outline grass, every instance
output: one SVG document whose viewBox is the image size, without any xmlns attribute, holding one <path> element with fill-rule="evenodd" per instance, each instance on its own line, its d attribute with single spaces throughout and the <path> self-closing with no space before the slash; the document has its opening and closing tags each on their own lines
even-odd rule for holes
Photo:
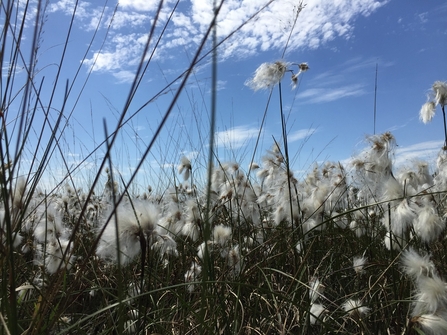
<svg viewBox="0 0 447 335">
<path fill-rule="evenodd" d="M 45 24 L 46 3 L 38 2 L 35 13 L 11 0 L 1 6 L 3 52 L 1 56 L 2 68 L 10 68 L 1 77 L 1 161 L 0 180 L 1 198 L 0 221 L 0 334 L 418 334 L 435 334 L 447 330 L 447 302 L 443 277 L 446 241 L 444 234 L 446 209 L 445 148 L 441 149 L 435 173 L 429 173 L 427 162 L 396 174 L 392 160 L 396 139 L 389 133 L 369 137 L 364 151 L 354 160 L 352 170 L 334 161 L 318 165 L 300 180 L 295 177 L 290 164 L 287 137 L 287 119 L 284 114 L 281 87 L 284 74 L 298 65 L 299 73 L 308 69 L 308 65 L 282 62 L 262 65 L 251 82 L 255 88 L 268 88 L 271 97 L 278 89 L 282 136 L 256 163 L 257 152 L 250 153 L 251 167 L 245 171 L 238 162 L 226 162 L 217 157 L 214 142 L 218 72 L 217 59 L 220 44 L 215 37 L 215 21 L 211 22 L 186 70 L 147 101 L 148 105 L 177 85 L 149 143 L 138 143 L 142 159 L 128 179 L 116 171 L 115 160 L 120 137 L 143 107 L 132 112 L 130 106 L 152 59 L 145 55 L 155 52 L 163 35 L 156 39 L 155 29 L 162 6 L 161 2 L 125 104 L 111 132 L 104 123 L 104 141 L 88 152 L 79 165 L 72 167 L 62 158 L 66 174 L 57 179 L 49 192 L 40 191 L 39 185 L 58 153 L 64 153 L 65 138 L 76 103 L 68 108 L 67 101 L 82 96 L 84 83 L 75 91 L 77 74 L 63 86 L 61 108 L 54 108 L 53 98 L 61 92 L 59 71 L 51 80 L 49 97 L 42 93 L 47 88 L 48 78 L 36 83 L 40 36 Z M 138 172 L 142 173 L 144 160 L 157 148 L 156 142 L 194 69 L 211 55 L 213 74 L 209 134 L 196 134 L 202 138 L 209 138 L 209 153 L 199 152 L 200 158 L 181 158 L 178 171 L 159 177 L 169 181 L 143 193 L 132 190 Z M 96 155 L 99 150 L 105 150 L 87 187 L 80 187 L 72 176 L 79 172 L 88 157 Z M 31 18 L 35 21 L 32 47 L 25 49 L 22 31 Z M 57 62 L 62 69 L 66 57 L 65 48 Z M 180 146 L 181 140 L 172 137 L 169 145 Z M 18 70 L 23 64 L 27 73 L 24 80 Z M 64 43 L 67 48 L 74 14 Z M 272 109 L 269 98 L 264 115 Z M 216 4 L 216 16 L 223 2 Z M 212 45 L 209 51 L 204 51 L 210 40 Z"/>
</svg>

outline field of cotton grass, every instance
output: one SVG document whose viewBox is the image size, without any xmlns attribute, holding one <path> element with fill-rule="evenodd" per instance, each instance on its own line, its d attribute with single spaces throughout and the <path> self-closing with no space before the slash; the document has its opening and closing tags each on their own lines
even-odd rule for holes
<svg viewBox="0 0 447 335">
<path fill-rule="evenodd" d="M 411 168 L 399 170 L 392 166 L 396 140 L 390 132 L 367 137 L 363 151 L 347 167 L 333 161 L 315 165 L 305 177 L 297 179 L 290 165 L 286 126 L 282 106 L 269 108 L 280 115 L 283 125 L 283 134 L 262 157 L 246 166 L 234 161 L 222 161 L 211 153 L 201 153 L 209 165 L 197 164 L 199 158 L 182 157 L 168 186 L 161 190 L 148 189 L 137 194 L 129 192 L 134 176 L 127 180 L 114 171 L 111 153 L 127 111 L 123 110 L 116 129 L 105 136 L 106 154 L 89 186 L 77 186 L 70 177 L 72 171 L 67 167 L 67 177 L 56 181 L 53 189 L 44 191 L 38 184 L 52 157 L 51 152 L 60 149 L 65 117 L 63 106 L 55 119 L 48 116 L 42 124 L 37 146 L 45 148 L 27 172 L 22 165 L 26 153 L 37 145 L 30 133 L 35 130 L 34 117 L 38 111 L 48 112 L 51 101 L 41 101 L 39 84 L 32 80 L 36 53 L 21 55 L 21 32 L 12 17 L 36 15 L 34 40 L 36 48 L 45 7 L 39 2 L 36 12 L 21 11 L 18 3 L 11 1 L 2 6 L 2 44 L 14 52 L 1 55 L 3 65 L 8 65 L 8 73 L 1 76 L 2 102 L 0 116 L 2 122 L 0 153 L 2 161 L 0 173 L 1 202 L 0 217 L 0 334 L 346 334 L 447 334 L 446 238 L 447 150 L 441 147 L 436 162 L 418 162 Z M 302 72 L 311 71 L 308 64 L 279 60 L 262 64 L 246 83 L 250 88 L 281 95 L 281 82 L 297 86 Z M 431 99 L 419 109 L 421 121 L 429 122 L 439 107 L 443 114 L 447 96 L 447 83 L 434 82 Z M 189 67 L 180 78 L 179 95 L 207 41 L 211 43 L 212 69 L 216 66 L 217 43 L 211 32 L 215 25 L 211 21 L 210 28 Z M 15 71 L 25 56 L 30 57 L 29 75 L 17 92 Z M 13 110 L 8 108 L 19 96 L 21 109 Z M 143 57 L 138 71 L 142 71 L 147 60 Z M 152 141 L 143 153 L 148 154 L 152 148 Z M 166 117 L 176 102 L 175 94 Z M 215 129 L 211 117 L 210 134 Z M 142 73 L 137 71 L 134 85 Z"/>
</svg>

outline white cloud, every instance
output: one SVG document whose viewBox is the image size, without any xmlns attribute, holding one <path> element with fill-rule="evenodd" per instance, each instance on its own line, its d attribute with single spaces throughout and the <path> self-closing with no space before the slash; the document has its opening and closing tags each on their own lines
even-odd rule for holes
<svg viewBox="0 0 447 335">
<path fill-rule="evenodd" d="M 165 163 L 160 165 L 158 162 L 153 162 L 153 166 L 156 167 L 160 167 L 164 169 L 168 169 L 170 170 L 175 169 L 176 165 L 172 163 Z"/>
<path fill-rule="evenodd" d="M 191 161 L 197 159 L 198 155 L 199 157 L 199 152 L 197 151 L 186 151 L 181 154 L 183 155 Z"/>
<path fill-rule="evenodd" d="M 21 73 L 24 72 L 25 68 L 24 66 L 21 66 L 17 64 L 10 63 L 6 61 L 3 61 L 2 68 L 2 77 L 6 77 L 5 78 L 13 73 L 14 73 L 14 76 L 16 76 Z"/>
<path fill-rule="evenodd" d="M 340 99 L 347 97 L 358 96 L 364 95 L 366 92 L 362 85 L 358 84 L 351 85 L 347 85 L 342 87 L 335 87 L 317 88 L 309 89 L 305 90 L 299 94 L 299 97 L 305 99 L 309 103 L 322 103 L 334 101 Z"/>
<path fill-rule="evenodd" d="M 258 128 L 251 127 L 245 126 L 237 126 L 239 127 L 234 127 L 224 131 L 219 131 L 215 133 L 215 142 L 218 147 L 222 147 L 228 149 L 233 149 L 231 150 L 237 149 L 247 144 L 247 142 L 257 137 L 260 131 Z"/>
<path fill-rule="evenodd" d="M 427 141 L 404 147 L 400 147 L 396 149 L 394 165 L 397 167 L 410 164 L 416 161 L 420 161 L 425 160 L 432 164 L 436 161 L 436 158 L 444 143 L 443 141 Z"/>
<path fill-rule="evenodd" d="M 301 48 L 316 48 L 336 38 L 351 38 L 355 21 L 358 16 L 368 16 L 389 1 L 387 0 L 335 1 L 331 0 L 308 0 L 305 7 L 299 15 L 294 27 L 294 23 L 297 16 L 297 2 L 293 0 L 282 0 L 274 1 L 265 8 L 251 21 L 254 14 L 268 4 L 268 0 L 229 0 L 224 2 L 218 17 L 217 35 L 220 40 L 231 36 L 221 49 L 219 54 L 222 58 L 250 56 L 266 50 L 283 50 L 287 43 L 289 53 Z M 145 43 L 139 43 L 136 36 L 146 37 L 160 0 L 122 0 L 115 15 L 110 34 L 111 38 L 105 45 L 100 57 L 100 64 L 94 69 L 112 72 L 120 70 L 129 70 L 135 63 L 130 61 L 141 55 Z M 212 21 L 213 11 L 213 0 L 191 0 L 183 2 L 177 9 L 158 48 L 159 54 L 172 55 L 172 50 L 179 47 L 195 48 Z M 103 7 L 80 1 L 77 17 L 82 20 L 81 28 L 88 30 L 96 26 Z M 74 6 L 74 0 L 61 0 L 51 5 L 51 12 L 60 11 L 70 16 Z M 161 29 L 174 5 L 174 1 L 165 1 L 157 27 Z M 111 16 L 113 8 L 106 8 L 106 18 Z M 105 19 L 101 28 L 106 29 L 109 21 Z M 93 56 L 85 63 L 90 66 L 93 61 Z M 119 37 L 126 40 L 125 44 Z"/>
<path fill-rule="evenodd" d="M 225 90 L 226 88 L 227 81 L 221 80 L 217 80 L 216 85 L 216 90 L 218 91 Z M 211 93 L 211 88 L 206 92 Z"/>
<path fill-rule="evenodd" d="M 318 69 L 314 72 L 312 76 L 305 85 L 313 88 L 302 91 L 298 94 L 305 102 L 314 103 L 322 103 L 329 102 L 348 97 L 361 96 L 368 93 L 367 86 L 371 85 L 374 75 L 376 64 L 380 64 L 379 69 L 379 74 L 381 68 L 392 66 L 394 63 L 372 57 L 366 58 L 355 57 L 346 61 L 337 67 L 327 71 L 318 73 Z"/>
<path fill-rule="evenodd" d="M 226 87 L 227 82 L 223 80 L 217 80 L 217 84 L 216 87 L 217 91 L 224 90 Z"/>
<path fill-rule="evenodd" d="M 427 16 L 428 18 L 428 14 L 429 13 L 425 12 L 418 15 L 418 16 L 420 20 L 421 23 L 426 23 L 428 21 Z"/>
<path fill-rule="evenodd" d="M 113 21 L 112 28 L 116 30 L 127 27 L 127 28 L 132 27 L 136 28 L 144 25 L 150 23 L 151 17 L 146 14 L 133 11 L 117 11 L 113 17 Z"/>
<path fill-rule="evenodd" d="M 158 8 L 160 1 L 161 0 L 120 0 L 119 3 L 122 7 L 134 9 L 140 11 L 153 11 Z"/>
<path fill-rule="evenodd" d="M 60 0 L 58 1 L 50 4 L 49 7 L 49 11 L 51 12 L 62 11 L 66 14 L 71 16 L 72 15 L 74 10 L 76 9 L 76 15 L 83 17 L 86 16 L 87 11 L 86 8 L 89 7 L 89 3 L 85 1 L 79 1 L 77 5 L 75 0 Z"/>
<path fill-rule="evenodd" d="M 136 132 L 138 132 L 146 129 L 146 127 L 141 125 L 138 125 L 133 127 Z"/>
<path fill-rule="evenodd" d="M 135 72 L 133 71 L 125 70 L 121 70 L 112 74 L 117 79 L 118 83 L 132 83 L 135 78 Z"/>
<path fill-rule="evenodd" d="M 318 0 L 309 0 L 299 16 L 295 27 L 290 37 L 289 52 L 303 47 L 315 48 L 337 37 L 349 38 L 353 32 L 355 18 L 360 15 L 367 16 L 382 6 L 385 2 L 369 0 L 350 2 L 346 1 Z M 276 49 L 281 50 L 286 45 L 289 35 L 297 14 L 296 1 L 281 0 L 283 1 L 275 1 L 260 13 L 255 20 L 251 21 L 231 39 L 232 48 L 236 44 L 238 50 L 242 53 L 254 53 L 260 50 Z M 245 22 L 258 10 L 268 2 L 255 0 L 238 1 L 234 0 L 225 4 L 218 18 L 218 34 L 222 38 L 228 35 Z M 204 0 L 194 0 L 192 8 L 193 14 L 192 16 L 195 22 L 210 22 L 212 9 L 210 5 L 204 5 Z M 256 48 L 247 49 L 246 38 L 251 38 L 248 42 L 252 46 L 255 41 Z"/>
<path fill-rule="evenodd" d="M 101 53 L 95 52 L 91 58 L 84 61 L 84 64 L 90 68 L 93 67 L 93 71 L 103 71 L 118 72 L 126 70 L 123 64 L 136 66 L 141 58 L 141 53 L 147 40 L 147 36 L 141 32 L 140 34 L 134 33 L 129 35 L 119 34 L 113 36 L 112 40 L 114 43 L 114 50 L 99 52 Z"/>
<path fill-rule="evenodd" d="M 104 52 L 102 53 L 94 53 L 93 57 L 92 58 L 85 61 L 84 64 L 90 67 L 93 67 L 93 71 L 106 70 L 111 70 L 118 69 L 120 64 L 116 62 L 116 59 L 114 53 L 108 52 Z"/>
<path fill-rule="evenodd" d="M 317 130 L 314 128 L 311 128 L 307 129 L 301 129 L 291 133 L 291 134 L 288 135 L 288 141 L 289 143 L 294 142 L 299 140 L 304 139 L 308 137 L 313 135 Z"/>
</svg>

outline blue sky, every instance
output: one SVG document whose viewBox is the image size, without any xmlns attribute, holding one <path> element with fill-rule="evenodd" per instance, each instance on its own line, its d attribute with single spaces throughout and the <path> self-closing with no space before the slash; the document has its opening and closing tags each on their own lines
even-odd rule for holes
<svg viewBox="0 0 447 335">
<path fill-rule="evenodd" d="M 439 108 L 432 123 L 425 125 L 419 121 L 418 114 L 434 81 L 447 79 L 447 23 L 447 3 L 440 1 L 309 0 L 294 25 L 297 1 L 276 0 L 230 37 L 219 49 L 216 142 L 219 158 L 223 161 L 239 161 L 245 169 L 251 156 L 268 98 L 269 91 L 253 91 L 244 84 L 260 64 L 284 59 L 289 62 L 308 62 L 310 70 L 302 74 L 298 88 L 292 91 L 289 73 L 283 78 L 282 95 L 289 133 L 289 149 L 294 169 L 299 177 L 314 164 L 329 160 L 346 162 L 363 148 L 365 137 L 374 133 L 373 115 L 375 70 L 378 65 L 378 80 L 376 133 L 392 130 L 398 145 L 395 163 L 409 165 L 416 159 L 428 159 L 433 162 L 443 142 L 442 112 Z M 115 10 L 116 2 L 79 1 L 78 7 L 53 105 L 56 110 L 61 106 L 66 79 L 74 84 L 64 112 L 71 115 L 61 142 L 62 150 L 70 166 L 75 166 L 104 140 L 104 118 L 109 132 L 114 130 L 127 98 L 159 2 L 154 0 L 124 0 Z M 160 96 L 151 101 L 166 85 L 186 70 L 211 19 L 212 0 L 180 1 L 156 49 L 128 110 L 128 116 L 135 114 L 118 136 L 112 156 L 115 167 L 126 179 L 137 165 L 179 85 L 179 80 Z M 184 153 L 193 159 L 193 167 L 205 167 L 208 149 L 211 78 L 210 57 L 206 56 L 196 67 L 153 148 L 140 171 L 137 186 L 156 183 L 160 175 L 170 176 Z M 48 97 L 62 52 L 74 6 L 74 0 L 50 1 L 47 8 L 39 49 L 36 82 L 45 76 L 44 96 Z M 268 2 L 263 0 L 225 1 L 220 15 L 217 33 L 219 41 L 231 34 Z M 259 160 L 275 139 L 281 140 L 278 90 L 275 86 L 255 160 Z M 92 177 L 106 149 L 103 145 L 72 176 L 85 181 Z M 155 42 L 174 7 L 175 1 L 165 1 L 149 52 L 153 50 Z M 55 152 L 55 165 L 49 169 L 53 182 L 67 174 Z M 27 23 L 26 40 L 32 40 L 32 19 Z M 211 48 L 208 42 L 203 52 Z M 285 56 L 281 57 L 287 44 Z"/>
</svg>

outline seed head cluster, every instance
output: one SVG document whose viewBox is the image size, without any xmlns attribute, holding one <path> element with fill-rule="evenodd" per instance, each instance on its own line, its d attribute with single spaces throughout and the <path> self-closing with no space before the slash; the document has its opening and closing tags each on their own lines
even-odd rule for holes
<svg viewBox="0 0 447 335">
<path fill-rule="evenodd" d="M 428 100 L 421 108 L 419 115 L 421 121 L 426 124 L 432 120 L 435 114 L 436 106 L 440 105 L 443 110 L 447 102 L 447 82 L 437 81 L 432 85 L 432 90 L 428 96 Z"/>
<path fill-rule="evenodd" d="M 291 81 L 293 88 L 296 88 L 300 74 L 310 69 L 307 63 L 302 63 L 298 64 L 294 63 L 289 63 L 281 60 L 273 63 L 264 63 L 259 66 L 256 70 L 252 78 L 246 81 L 246 85 L 255 91 L 265 89 L 270 89 L 277 84 L 281 82 L 286 72 L 292 72 Z M 295 65 L 298 69 L 298 72 L 295 73 L 294 71 Z"/>
</svg>

